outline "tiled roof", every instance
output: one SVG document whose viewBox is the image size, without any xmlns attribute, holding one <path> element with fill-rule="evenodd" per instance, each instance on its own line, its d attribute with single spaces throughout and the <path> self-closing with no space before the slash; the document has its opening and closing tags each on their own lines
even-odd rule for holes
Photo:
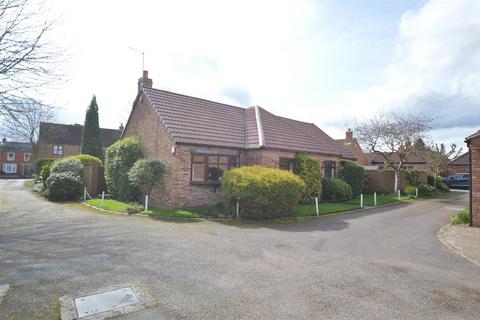
<svg viewBox="0 0 480 320">
<path fill-rule="evenodd" d="M 29 153 L 33 152 L 33 149 L 31 144 L 30 143 L 22 142 L 17 142 L 9 141 L 3 142 L 4 141 L 0 142 L 0 150 L 7 152 L 25 152 Z"/>
<path fill-rule="evenodd" d="M 294 120 L 277 116 L 259 107 L 243 108 L 156 89 L 144 87 L 142 90 L 174 143 L 178 143 L 225 147 L 248 149 L 267 148 L 337 155 L 341 155 L 348 158 L 355 158 L 349 150 L 340 146 L 331 138 L 314 124 Z"/>
<path fill-rule="evenodd" d="M 52 123 L 41 123 L 40 125 L 39 140 L 45 143 L 57 144 L 80 145 L 82 137 L 83 125 L 71 125 Z M 103 147 L 108 147 L 118 140 L 120 137 L 121 131 L 114 129 L 107 129 L 101 128 L 101 138 Z"/>
<path fill-rule="evenodd" d="M 448 165 L 459 166 L 468 166 L 469 164 L 469 159 L 468 152 L 462 155 L 457 157 L 457 158 L 451 160 L 448 164 Z"/>
<path fill-rule="evenodd" d="M 382 164 L 384 163 L 384 159 L 381 155 L 373 153 L 365 153 L 365 155 L 369 163 L 374 164 Z M 408 158 L 407 163 L 414 163 L 423 164 L 427 162 L 423 159 L 423 158 L 418 155 L 414 154 L 410 154 Z M 396 162 L 399 161 L 398 153 L 397 155 L 396 153 L 392 155 L 392 160 Z"/>
<path fill-rule="evenodd" d="M 467 137 L 465 140 L 468 141 L 474 138 L 480 137 L 480 130 L 475 133 Z"/>
</svg>

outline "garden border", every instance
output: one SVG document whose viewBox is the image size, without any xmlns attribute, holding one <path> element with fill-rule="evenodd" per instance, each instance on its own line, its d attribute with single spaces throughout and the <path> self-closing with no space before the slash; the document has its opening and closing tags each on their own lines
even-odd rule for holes
<svg viewBox="0 0 480 320">
<path fill-rule="evenodd" d="M 451 224 L 447 224 L 437 231 L 436 236 L 438 240 L 439 240 L 441 244 L 451 251 L 460 256 L 469 262 L 477 266 L 478 267 L 480 267 L 480 263 L 469 257 L 461 252 L 454 246 L 447 242 L 444 236 L 445 232 L 447 228 L 451 227 Z"/>
</svg>

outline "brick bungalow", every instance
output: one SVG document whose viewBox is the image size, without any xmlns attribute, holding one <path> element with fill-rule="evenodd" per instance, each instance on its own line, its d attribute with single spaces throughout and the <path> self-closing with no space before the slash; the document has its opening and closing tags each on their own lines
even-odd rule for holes
<svg viewBox="0 0 480 320">
<path fill-rule="evenodd" d="M 365 166 L 366 165 L 370 165 L 368 160 L 365 154 L 362 149 L 360 144 L 357 139 L 353 136 L 353 132 L 351 129 L 347 129 L 345 139 L 336 139 L 336 141 L 342 145 L 344 147 L 349 149 L 355 157 L 356 158 L 358 163 Z"/>
<path fill-rule="evenodd" d="M 447 168 L 447 175 L 449 176 L 458 173 L 468 173 L 470 172 L 469 153 L 467 152 L 462 155 L 458 156 L 457 158 L 453 159 L 448 163 Z"/>
<path fill-rule="evenodd" d="M 151 201 L 155 207 L 174 207 L 178 208 L 204 206 L 217 200 L 223 172 L 231 168 L 246 165 L 260 165 L 288 170 L 292 170 L 295 152 L 304 152 L 321 161 L 325 177 L 335 177 L 338 159 L 343 158 L 355 159 L 352 153 L 343 147 L 312 123 L 308 123 L 277 116 L 258 106 L 243 108 L 152 88 L 152 80 L 148 78 L 148 71 L 144 72 L 138 83 L 138 94 L 122 136 L 137 136 L 144 146 L 146 157 L 160 159 L 167 163 L 169 170 L 165 177 L 165 189 L 152 192 Z"/>
<path fill-rule="evenodd" d="M 33 163 L 34 158 L 33 155 L 33 149 L 31 143 L 19 142 L 8 141 L 4 137 L 0 143 L 0 176 L 7 177 L 30 177 L 32 173 Z"/>
<path fill-rule="evenodd" d="M 477 131 L 476 133 L 466 138 L 465 141 L 469 149 L 468 155 L 469 153 L 470 173 L 471 171 L 470 180 L 470 225 L 476 227 L 480 227 L 480 131 Z"/>
<path fill-rule="evenodd" d="M 83 125 L 77 124 L 72 125 L 42 122 L 40 125 L 39 133 L 38 158 L 60 158 L 66 156 L 80 154 L 80 149 L 83 129 Z M 103 149 L 104 150 L 115 142 L 120 138 L 121 131 L 117 129 L 107 129 L 101 128 L 101 137 Z"/>
</svg>

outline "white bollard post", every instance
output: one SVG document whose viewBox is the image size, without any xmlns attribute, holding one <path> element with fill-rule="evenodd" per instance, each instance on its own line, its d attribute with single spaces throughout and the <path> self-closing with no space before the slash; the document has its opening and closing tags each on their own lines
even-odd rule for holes
<svg viewBox="0 0 480 320">
<path fill-rule="evenodd" d="M 86 197 L 87 193 L 86 187 L 84 187 L 84 192 L 83 197 L 84 203 L 86 201 Z"/>
<path fill-rule="evenodd" d="M 101 202 L 100 206 L 102 209 L 104 200 L 105 195 L 105 191 L 102 191 Z"/>
<path fill-rule="evenodd" d="M 239 202 L 237 199 L 236 208 L 236 217 L 238 220 L 239 216 Z"/>
<path fill-rule="evenodd" d="M 418 188 L 416 188 L 416 199 L 418 199 Z"/>
<path fill-rule="evenodd" d="M 400 201 L 401 194 L 399 189 L 397 192 L 398 192 L 398 200 Z"/>
<path fill-rule="evenodd" d="M 374 194 L 374 206 L 377 206 L 377 195 L 375 191 Z"/>
<path fill-rule="evenodd" d="M 145 204 L 144 211 L 148 211 L 148 203 L 149 199 L 147 194 L 145 197 Z"/>
<path fill-rule="evenodd" d="M 319 210 L 318 197 L 315 197 L 316 212 L 316 215 L 319 216 Z"/>
<path fill-rule="evenodd" d="M 364 206 L 364 196 L 362 193 L 360 196 L 360 207 L 363 208 Z"/>
</svg>

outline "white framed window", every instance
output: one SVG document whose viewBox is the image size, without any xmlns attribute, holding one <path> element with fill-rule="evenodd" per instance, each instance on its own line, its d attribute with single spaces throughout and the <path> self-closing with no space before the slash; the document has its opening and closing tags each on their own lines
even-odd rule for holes
<svg viewBox="0 0 480 320">
<path fill-rule="evenodd" d="M 63 145 L 53 145 L 53 155 L 62 155 L 64 154 L 63 149 Z"/>
<path fill-rule="evenodd" d="M 25 162 L 29 162 L 31 158 L 31 153 L 24 153 L 24 160 Z"/>
<path fill-rule="evenodd" d="M 17 164 L 8 163 L 4 163 L 3 166 L 3 171 L 6 173 L 17 173 Z"/>
<path fill-rule="evenodd" d="M 7 155 L 7 160 L 10 161 L 14 161 L 15 159 L 15 153 L 11 152 L 8 152 Z"/>
</svg>

